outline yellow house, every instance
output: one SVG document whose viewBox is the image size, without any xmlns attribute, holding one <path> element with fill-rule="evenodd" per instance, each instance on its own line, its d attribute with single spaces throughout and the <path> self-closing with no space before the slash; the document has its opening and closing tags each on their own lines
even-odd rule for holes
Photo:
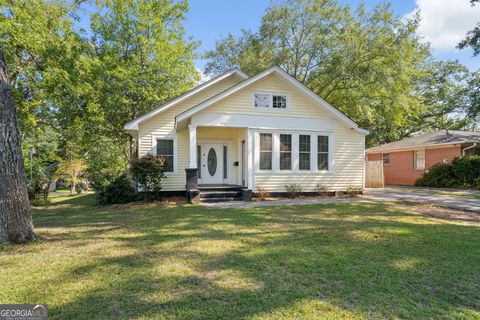
<svg viewBox="0 0 480 320">
<path fill-rule="evenodd" d="M 163 183 L 163 190 L 167 192 L 186 192 L 190 199 L 195 200 L 208 190 L 218 195 L 225 194 L 249 196 L 258 188 L 263 188 L 272 193 L 285 193 L 285 185 L 299 184 L 304 192 L 313 192 L 317 185 L 325 186 L 329 191 L 344 191 L 350 186 L 364 187 L 364 144 L 366 131 L 276 65 L 256 75 L 251 77 L 236 68 L 200 85 L 171 101 L 127 123 L 124 129 L 135 138 L 139 157 L 149 153 L 165 157 L 167 161 L 166 178 Z"/>
</svg>

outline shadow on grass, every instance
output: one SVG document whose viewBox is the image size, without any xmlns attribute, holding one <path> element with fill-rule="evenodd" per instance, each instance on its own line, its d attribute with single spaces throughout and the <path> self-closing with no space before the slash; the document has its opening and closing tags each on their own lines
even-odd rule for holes
<svg viewBox="0 0 480 320">
<path fill-rule="evenodd" d="M 338 315 L 354 318 L 431 318 L 478 317 L 480 308 L 480 233 L 477 227 L 437 221 L 399 210 L 387 204 L 362 203 L 266 208 L 232 209 L 210 209 L 191 206 L 172 208 L 153 207 L 136 209 L 114 210 L 110 207 L 75 207 L 90 195 L 71 199 L 72 209 L 56 210 L 43 209 L 34 214 L 39 226 L 55 230 L 62 229 L 61 233 L 45 237 L 45 242 L 70 241 L 86 245 L 93 242 L 113 241 L 112 251 L 107 257 L 103 252 L 59 272 L 48 284 L 59 287 L 70 285 L 89 278 L 101 279 L 95 287 L 81 291 L 75 299 L 50 308 L 52 318 L 145 318 L 232 319 L 269 315 L 274 318 L 304 318 Z"/>
</svg>

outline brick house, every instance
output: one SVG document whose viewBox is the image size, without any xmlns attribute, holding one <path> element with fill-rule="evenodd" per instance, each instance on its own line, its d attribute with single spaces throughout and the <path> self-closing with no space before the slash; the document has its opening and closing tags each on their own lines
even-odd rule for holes
<svg viewBox="0 0 480 320">
<path fill-rule="evenodd" d="M 480 155 L 480 132 L 452 131 L 442 131 L 428 133 L 394 142 L 371 148 L 366 150 L 366 161 L 383 160 L 383 169 L 384 183 L 387 185 L 414 185 L 415 181 L 429 168 L 436 163 L 449 163 L 456 157 L 464 155 Z"/>
</svg>

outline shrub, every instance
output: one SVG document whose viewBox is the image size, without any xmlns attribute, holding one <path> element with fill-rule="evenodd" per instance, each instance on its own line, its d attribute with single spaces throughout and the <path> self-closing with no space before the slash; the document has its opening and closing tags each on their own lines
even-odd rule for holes
<svg viewBox="0 0 480 320">
<path fill-rule="evenodd" d="M 289 198 L 297 198 L 300 194 L 302 192 L 302 188 L 301 185 L 297 184 L 287 184 L 289 185 L 285 185 L 285 187 L 287 194 Z"/>
<path fill-rule="evenodd" d="M 138 184 L 141 191 L 144 196 L 144 200 L 160 200 L 161 181 L 165 178 L 164 171 L 166 164 L 165 159 L 159 156 L 147 155 L 143 156 L 143 157 L 132 162 L 131 169 L 130 169 L 133 177 Z"/>
<path fill-rule="evenodd" d="M 347 187 L 346 194 L 350 197 L 355 197 L 357 195 L 361 194 L 363 190 L 362 187 L 355 185 L 351 185 Z"/>
<path fill-rule="evenodd" d="M 431 187 L 453 187 L 457 184 L 454 175 L 453 166 L 449 164 L 438 163 L 434 165 L 423 174 L 420 178 L 416 180 L 415 184 L 416 186 Z"/>
<path fill-rule="evenodd" d="M 452 162 L 453 175 L 454 175 L 457 185 L 461 187 L 467 187 L 465 188 L 475 187 L 477 179 L 480 177 L 480 156 L 466 156 L 464 157 L 455 158 Z"/>
<path fill-rule="evenodd" d="M 257 186 L 255 192 L 256 197 L 260 200 L 263 201 L 265 201 L 269 194 L 267 189 L 259 186 Z"/>
<path fill-rule="evenodd" d="M 328 195 L 328 187 L 326 185 L 318 184 L 317 184 L 314 189 L 315 192 L 320 196 L 324 197 Z"/>
<path fill-rule="evenodd" d="M 112 183 L 105 187 L 104 187 L 97 192 L 97 200 L 98 204 L 102 205 L 109 204 L 118 204 L 132 202 L 135 198 L 135 191 L 131 184 L 131 183 L 126 174 L 124 174 L 112 181 Z"/>
</svg>

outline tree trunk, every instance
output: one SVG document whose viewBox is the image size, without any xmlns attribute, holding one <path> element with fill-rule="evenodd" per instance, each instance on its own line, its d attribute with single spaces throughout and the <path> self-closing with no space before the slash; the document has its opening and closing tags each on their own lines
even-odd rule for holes
<svg viewBox="0 0 480 320">
<path fill-rule="evenodd" d="M 76 183 L 72 182 L 71 181 L 70 188 L 70 195 L 74 195 L 76 191 Z"/>
<path fill-rule="evenodd" d="M 4 59 L 3 48 L 0 48 L 0 242 L 22 243 L 28 241 L 32 241 L 36 240 L 29 203 L 23 157 L 20 146 L 20 132 L 12 93 L 8 83 L 5 60 Z"/>
</svg>

